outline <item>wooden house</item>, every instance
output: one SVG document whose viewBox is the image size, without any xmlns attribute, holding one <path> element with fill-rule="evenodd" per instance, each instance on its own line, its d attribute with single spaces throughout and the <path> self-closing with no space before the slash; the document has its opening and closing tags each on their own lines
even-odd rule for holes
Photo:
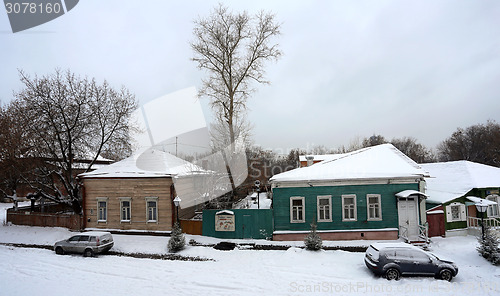
<svg viewBox="0 0 500 296">
<path fill-rule="evenodd" d="M 339 155 L 331 159 L 276 175 L 271 178 L 274 214 L 274 227 L 273 240 L 302 240 L 309 231 L 311 223 L 316 223 L 318 231 L 323 239 L 332 240 L 377 239 L 396 239 L 401 236 L 409 241 L 427 240 L 425 224 L 425 195 L 422 191 L 424 187 L 426 172 L 412 160 L 390 144 L 383 144 Z"/>
<path fill-rule="evenodd" d="M 178 195 L 182 198 L 179 211 L 179 218 L 191 218 L 194 214 L 196 205 L 204 201 L 200 198 L 203 194 L 199 189 L 200 180 L 207 172 L 195 165 L 162 151 L 154 149 L 146 149 L 126 159 L 94 171 L 79 175 L 83 183 L 83 197 L 85 228 L 121 230 L 170 231 L 176 219 L 176 209 L 172 200 Z"/>
<path fill-rule="evenodd" d="M 423 164 L 420 165 L 433 177 L 426 179 L 426 193 L 430 196 L 427 200 L 427 215 L 429 223 L 429 231 L 432 236 L 444 236 L 465 235 L 470 232 L 478 229 L 481 214 L 477 210 L 475 205 L 474 198 L 480 198 L 497 203 L 489 205 L 485 214 L 486 222 L 494 227 L 500 228 L 500 213 L 498 204 L 500 200 L 499 194 L 500 190 L 500 168 L 463 160 L 457 161 Z M 472 200 L 468 197 L 474 197 Z"/>
</svg>

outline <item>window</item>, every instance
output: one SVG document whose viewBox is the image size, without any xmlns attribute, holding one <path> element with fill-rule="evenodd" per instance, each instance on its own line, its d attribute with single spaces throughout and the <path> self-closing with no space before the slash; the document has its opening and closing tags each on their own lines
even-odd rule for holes
<svg viewBox="0 0 500 296">
<path fill-rule="evenodd" d="M 121 198 L 120 201 L 121 217 L 121 221 L 124 222 L 130 222 L 131 218 L 131 199 L 129 198 Z"/>
<path fill-rule="evenodd" d="M 332 221 L 331 208 L 331 195 L 326 195 L 328 196 L 317 196 L 317 212 L 318 222 L 330 222 Z"/>
<path fill-rule="evenodd" d="M 304 197 L 291 197 L 290 200 L 290 222 L 293 223 L 304 223 L 305 221 L 305 204 Z"/>
<path fill-rule="evenodd" d="M 156 197 L 146 197 L 146 208 L 147 222 L 157 222 L 158 220 L 157 201 L 158 198 Z"/>
<path fill-rule="evenodd" d="M 80 237 L 79 235 L 71 237 L 71 238 L 67 241 L 72 242 L 74 243 L 79 241 Z"/>
<path fill-rule="evenodd" d="M 461 203 L 456 202 L 446 206 L 446 216 L 447 222 L 466 221 L 465 205 Z"/>
<path fill-rule="evenodd" d="M 80 236 L 79 242 L 88 242 L 89 240 L 89 236 Z"/>
<path fill-rule="evenodd" d="M 452 220 L 459 220 L 460 218 L 460 206 L 452 206 L 451 209 L 451 214 Z"/>
<path fill-rule="evenodd" d="M 356 195 L 342 195 L 342 196 L 343 221 L 355 221 L 357 220 L 356 199 Z"/>
<path fill-rule="evenodd" d="M 486 199 L 492 201 L 497 202 L 497 204 L 488 206 L 487 211 L 487 216 L 490 217 L 498 217 L 499 215 L 499 206 L 498 204 L 500 200 L 498 195 L 490 195 L 486 197 Z"/>
<path fill-rule="evenodd" d="M 100 222 L 106 222 L 107 220 L 107 198 L 97 198 L 97 221 Z"/>
<path fill-rule="evenodd" d="M 370 221 L 378 220 L 382 220 L 381 209 L 381 196 L 378 194 L 368 194 L 367 197 L 367 220 Z"/>
</svg>

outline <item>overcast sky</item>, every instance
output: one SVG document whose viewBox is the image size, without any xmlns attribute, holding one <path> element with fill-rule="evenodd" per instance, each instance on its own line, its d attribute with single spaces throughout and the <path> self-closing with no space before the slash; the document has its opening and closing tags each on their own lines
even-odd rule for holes
<svg viewBox="0 0 500 296">
<path fill-rule="evenodd" d="M 388 138 L 411 136 L 432 149 L 459 127 L 465 127 L 492 119 L 497 120 L 500 113 L 500 1 L 431 0 L 417 1 L 265 1 L 221 1 L 233 10 L 254 13 L 260 10 L 273 11 L 282 26 L 278 41 L 284 56 L 277 62 L 267 63 L 267 77 L 272 84 L 256 86 L 257 91 L 249 100 L 249 118 L 253 125 L 254 142 L 260 146 L 285 151 L 297 147 L 306 148 L 321 144 L 331 148 L 347 145 L 354 139 L 380 134 Z M 192 40 L 193 20 L 200 16 L 207 16 L 218 1 L 162 1 L 84 0 L 68 13 L 46 24 L 21 32 L 13 34 L 5 10 L 0 8 L 0 100 L 4 103 L 12 99 L 12 92 L 21 89 L 17 69 L 40 75 L 52 73 L 55 68 L 68 69 L 79 74 L 106 80 L 116 87 L 127 86 L 142 104 L 166 94 L 191 86 L 200 87 L 203 74 L 190 59 L 193 55 L 188 43 Z M 207 99 L 202 99 L 202 104 L 208 113 Z"/>
</svg>

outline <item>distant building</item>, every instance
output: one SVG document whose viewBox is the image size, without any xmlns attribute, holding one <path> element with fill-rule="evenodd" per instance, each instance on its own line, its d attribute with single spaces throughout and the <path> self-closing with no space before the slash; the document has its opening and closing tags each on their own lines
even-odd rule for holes
<svg viewBox="0 0 500 296">
<path fill-rule="evenodd" d="M 500 168 L 463 160 L 461 161 L 455 161 L 435 163 L 421 164 L 422 168 L 428 171 L 431 177 L 426 179 L 426 193 L 430 196 L 427 200 L 427 214 L 429 222 L 430 232 L 431 236 L 441 236 L 466 235 L 471 228 L 477 230 L 481 214 L 477 212 L 475 205 L 474 198 L 470 199 L 467 197 L 475 197 L 485 199 L 497 203 L 489 206 L 486 213 L 487 222 L 493 226 L 500 228 L 500 220 L 499 207 L 500 199 L 499 195 L 500 189 Z"/>
</svg>

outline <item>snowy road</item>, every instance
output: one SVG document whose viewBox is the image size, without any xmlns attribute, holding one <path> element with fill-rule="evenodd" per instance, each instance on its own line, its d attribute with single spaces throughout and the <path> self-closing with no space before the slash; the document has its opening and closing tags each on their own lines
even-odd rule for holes
<svg viewBox="0 0 500 296">
<path fill-rule="evenodd" d="M 459 275 L 450 283 L 427 278 L 404 278 L 397 282 L 390 282 L 382 278 L 374 277 L 363 264 L 363 253 L 353 253 L 342 251 L 332 251 L 310 252 L 295 247 L 285 251 L 265 251 L 245 250 L 219 251 L 205 247 L 188 247 L 182 254 L 188 256 L 198 256 L 215 259 L 217 261 L 194 262 L 142 259 L 104 255 L 97 258 L 85 258 L 79 255 L 59 256 L 48 250 L 0 246 L 0 295 L 176 295 L 364 295 L 368 294 L 373 295 L 470 295 L 483 291 L 482 295 L 500 295 L 500 268 L 492 266 L 473 252 L 461 252 L 460 256 L 453 257 L 460 267 Z M 461 251 L 466 250 L 474 243 L 473 238 L 438 239 L 435 249 L 441 253 L 453 250 Z"/>
</svg>

